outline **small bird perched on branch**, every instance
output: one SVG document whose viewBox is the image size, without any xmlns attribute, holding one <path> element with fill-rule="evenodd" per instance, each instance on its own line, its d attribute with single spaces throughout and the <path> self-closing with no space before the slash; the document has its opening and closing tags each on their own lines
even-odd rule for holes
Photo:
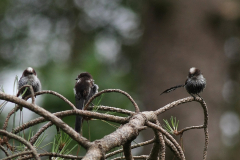
<svg viewBox="0 0 240 160">
<path fill-rule="evenodd" d="M 18 85 L 18 89 L 20 89 L 22 86 L 27 85 L 31 85 L 33 87 L 33 91 L 36 92 L 40 91 L 41 89 L 41 83 L 37 76 L 36 71 L 31 67 L 27 67 L 29 68 L 25 69 L 22 75 L 22 76 L 19 81 Z M 23 99 L 28 96 L 31 95 L 31 92 L 29 88 L 28 87 L 25 93 L 22 97 Z M 24 88 L 21 92 L 21 94 L 24 93 L 25 89 Z"/>
<path fill-rule="evenodd" d="M 85 105 L 92 96 L 98 92 L 98 85 L 93 83 L 95 82 L 94 81 L 90 73 L 85 72 L 80 74 L 79 74 L 77 78 L 76 79 L 77 81 L 75 85 L 74 90 L 76 105 L 77 109 L 78 109 L 82 110 Z M 76 132 L 80 132 L 82 123 L 82 116 L 78 115 L 76 117 L 75 126 L 75 130 Z"/>
<path fill-rule="evenodd" d="M 190 67 L 189 73 L 184 85 L 178 85 L 170 88 L 166 90 L 159 95 L 161 95 L 165 93 L 168 93 L 175 90 L 176 89 L 181 87 L 185 87 L 185 88 L 190 95 L 194 97 L 194 99 L 197 98 L 193 95 L 197 95 L 203 100 L 199 93 L 203 91 L 203 90 L 206 86 L 206 80 L 203 76 L 200 70 L 194 67 L 192 67 L 191 69 Z"/>
</svg>

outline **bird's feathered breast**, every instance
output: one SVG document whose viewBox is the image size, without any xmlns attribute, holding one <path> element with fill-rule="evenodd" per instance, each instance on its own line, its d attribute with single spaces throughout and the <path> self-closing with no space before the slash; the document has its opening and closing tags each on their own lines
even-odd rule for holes
<svg viewBox="0 0 240 160">
<path fill-rule="evenodd" d="M 92 81 L 89 79 L 84 77 L 83 78 L 82 77 L 78 83 L 77 81 L 75 85 L 75 89 L 76 95 L 80 98 L 87 99 L 88 96 L 90 92 L 92 85 Z"/>
</svg>

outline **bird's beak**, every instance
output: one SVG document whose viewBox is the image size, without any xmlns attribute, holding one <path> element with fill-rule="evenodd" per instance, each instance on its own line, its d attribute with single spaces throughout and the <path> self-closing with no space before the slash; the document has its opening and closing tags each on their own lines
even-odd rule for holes
<svg viewBox="0 0 240 160">
<path fill-rule="evenodd" d="M 74 79 L 77 80 L 79 80 L 79 78 Z"/>
</svg>

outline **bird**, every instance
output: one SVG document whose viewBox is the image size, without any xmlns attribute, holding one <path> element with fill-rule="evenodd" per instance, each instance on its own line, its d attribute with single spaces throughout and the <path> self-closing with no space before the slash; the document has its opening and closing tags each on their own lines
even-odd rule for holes
<svg viewBox="0 0 240 160">
<path fill-rule="evenodd" d="M 81 73 L 77 76 L 75 85 L 74 89 L 74 93 L 75 97 L 76 107 L 77 109 L 82 110 L 85 105 L 92 96 L 98 92 L 98 88 L 99 88 L 97 84 L 95 84 L 93 79 L 90 73 L 86 72 L 82 72 L 84 73 Z M 75 127 L 75 131 L 79 133 L 81 129 L 82 123 L 82 116 L 78 115 L 76 115 Z"/>
<path fill-rule="evenodd" d="M 19 78 L 18 87 L 19 90 L 22 86 L 27 85 L 31 85 L 33 89 L 34 92 L 37 92 L 41 90 L 41 83 L 37 76 L 37 74 L 35 70 L 31 67 L 28 67 L 28 68 L 24 70 L 22 75 L 20 79 Z M 26 93 L 24 88 L 20 93 L 23 94 L 24 92 L 24 95 L 22 95 L 22 99 L 24 99 L 28 96 L 31 95 L 31 92 L 29 88 L 27 88 Z"/>
<path fill-rule="evenodd" d="M 178 88 L 185 87 L 186 91 L 195 99 L 196 98 L 195 95 L 199 96 L 203 101 L 203 98 L 198 94 L 203 91 L 206 86 L 206 80 L 203 76 L 200 70 L 194 67 L 191 67 L 188 74 L 187 78 L 185 82 L 186 83 L 182 85 L 178 85 L 170 88 L 164 91 L 159 95 L 161 95 L 165 93 L 169 93 L 169 92 L 173 91 Z"/>
</svg>

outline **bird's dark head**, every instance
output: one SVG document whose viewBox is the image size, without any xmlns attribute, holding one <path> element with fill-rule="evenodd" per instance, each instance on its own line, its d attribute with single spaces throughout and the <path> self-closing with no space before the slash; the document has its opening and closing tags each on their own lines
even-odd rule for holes
<svg viewBox="0 0 240 160">
<path fill-rule="evenodd" d="M 201 71 L 198 69 L 194 67 L 193 67 L 191 68 L 190 68 L 188 76 L 189 78 L 193 77 L 197 77 L 197 76 L 201 75 Z"/>
<path fill-rule="evenodd" d="M 87 72 L 82 72 L 84 73 L 79 74 L 77 78 L 75 79 L 78 80 L 82 78 L 88 79 L 92 79 L 92 78 L 91 74 Z"/>
<path fill-rule="evenodd" d="M 30 75 L 34 75 L 37 76 L 36 71 L 31 67 L 27 67 L 29 68 L 25 69 L 22 76 L 26 76 L 25 77 Z"/>
</svg>

